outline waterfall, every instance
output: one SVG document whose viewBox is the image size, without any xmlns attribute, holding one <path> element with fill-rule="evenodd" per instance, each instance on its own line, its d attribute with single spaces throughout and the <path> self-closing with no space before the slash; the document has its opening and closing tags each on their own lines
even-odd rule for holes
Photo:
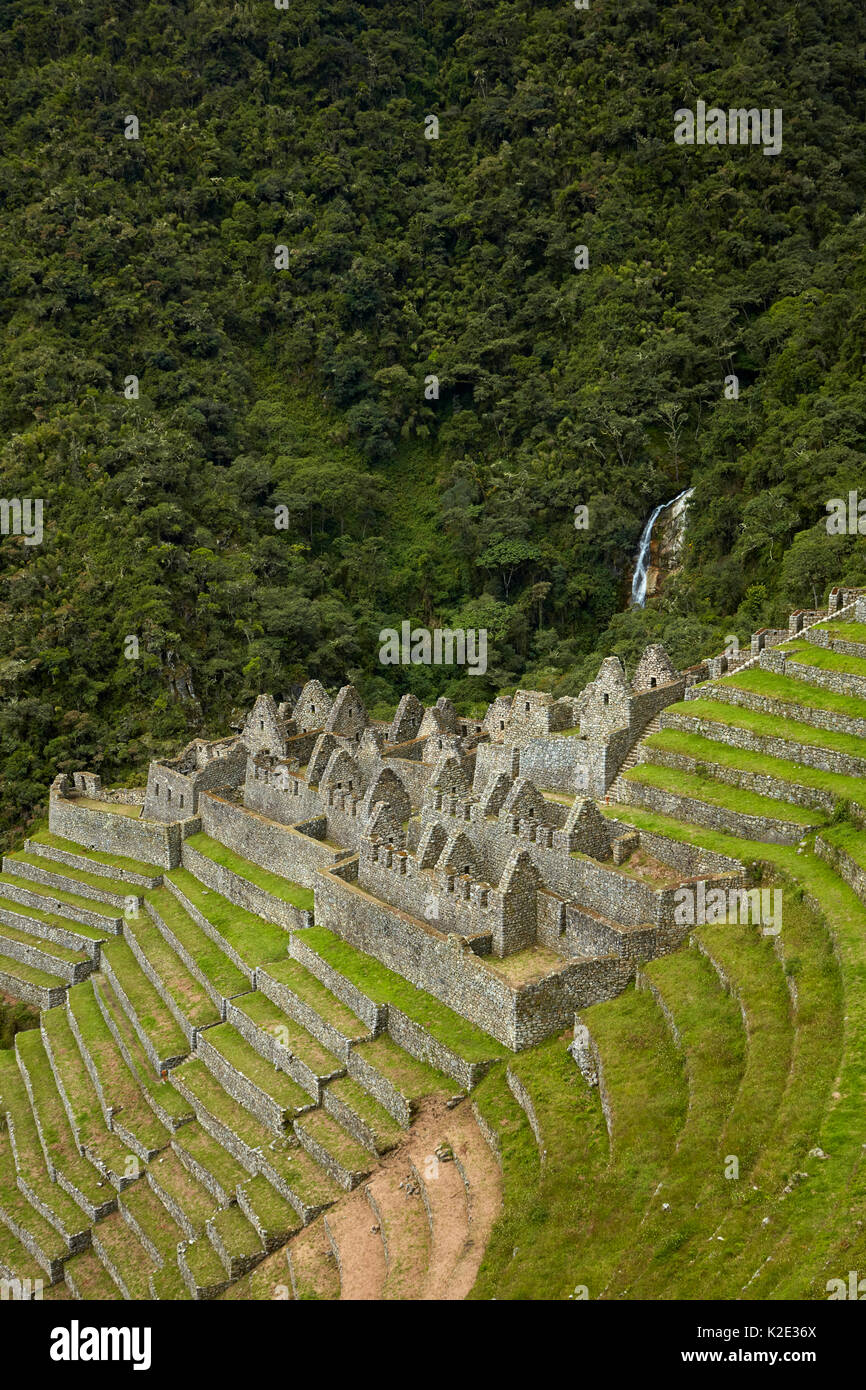
<svg viewBox="0 0 866 1390">
<path fill-rule="evenodd" d="M 649 565 L 653 527 L 661 513 L 690 495 L 694 488 L 686 488 L 670 501 L 656 507 L 651 514 L 641 534 L 636 564 L 632 580 L 631 603 L 637 606 L 645 607 L 647 584 L 647 573 Z"/>
</svg>

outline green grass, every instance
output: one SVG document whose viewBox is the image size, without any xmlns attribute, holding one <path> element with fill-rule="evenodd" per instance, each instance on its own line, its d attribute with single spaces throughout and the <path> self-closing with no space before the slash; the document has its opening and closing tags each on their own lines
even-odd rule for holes
<svg viewBox="0 0 866 1390">
<path fill-rule="evenodd" d="M 715 781 L 711 778 L 647 764 L 638 764 L 624 774 L 624 779 L 629 782 L 638 782 L 677 795 L 704 802 L 737 813 L 776 819 L 805 827 L 823 824 L 827 818 L 821 811 L 808 809 Z"/>
<path fill-rule="evenodd" d="M 247 965 L 252 968 L 285 958 L 288 950 L 288 938 L 284 930 L 229 902 L 217 892 L 207 888 L 188 870 L 179 867 L 165 875 Z"/>
<path fill-rule="evenodd" d="M 724 677 L 714 685 L 705 687 L 708 695 L 717 687 L 730 686 L 785 703 L 832 713 L 840 713 L 856 719 L 866 720 L 866 700 L 809 685 L 792 677 L 786 677 L 758 668 L 753 668 L 738 674 Z"/>
<path fill-rule="evenodd" d="M 345 1076 L 331 1081 L 328 1085 L 328 1092 L 348 1108 L 367 1126 L 374 1136 L 380 1152 L 387 1146 L 397 1142 L 403 1133 L 401 1128 L 389 1113 L 352 1078 Z"/>
<path fill-rule="evenodd" d="M 250 1221 L 236 1204 L 220 1210 L 211 1220 L 210 1224 L 230 1257 L 249 1258 L 262 1253 L 263 1249 L 260 1237 Z"/>
<path fill-rule="evenodd" d="M 0 971 L 14 979 L 24 983 L 49 989 L 67 988 L 67 981 L 60 977 L 5 956 L 0 953 Z"/>
<path fill-rule="evenodd" d="M 384 966 L 373 957 L 361 952 L 324 927 L 316 926 L 304 932 L 303 941 L 329 965 L 349 980 L 364 994 L 378 1004 L 392 1004 L 425 1029 L 437 1040 L 468 1062 L 479 1062 L 506 1055 L 507 1048 L 462 1018 L 432 996 L 412 985 L 402 977 Z"/>
<path fill-rule="evenodd" d="M 200 832 L 189 837 L 185 843 L 212 861 L 274 896 L 302 910 L 313 910 L 314 896 L 312 891 L 276 875 L 237 855 L 225 846 Z"/>
<path fill-rule="evenodd" d="M 666 728 L 646 738 L 644 747 L 686 756 L 708 766 L 716 765 L 759 776 L 767 776 L 792 785 L 824 792 L 839 800 L 866 800 L 866 779 L 825 771 L 773 756 L 739 748 L 695 734 Z"/>
<path fill-rule="evenodd" d="M 786 719 L 781 725 L 778 717 L 720 701 L 702 699 L 676 703 L 666 708 L 665 713 L 692 717 L 750 731 L 761 737 L 784 739 L 789 742 L 828 749 L 866 760 L 866 739 Z"/>
<path fill-rule="evenodd" d="M 823 670 L 842 672 L 866 678 L 866 659 L 811 645 L 806 645 L 802 647 L 787 648 L 789 659 L 797 663 Z"/>
<path fill-rule="evenodd" d="M 219 993 L 226 997 L 242 993 L 250 988 L 248 979 L 233 963 L 190 915 L 168 889 L 162 888 L 146 892 L 146 899 L 154 907 L 165 924 L 194 960 L 201 971 Z"/>
<path fill-rule="evenodd" d="M 821 832 L 822 838 L 835 847 L 843 851 L 861 868 L 866 872 L 866 832 L 847 824 L 838 824 L 827 828 Z"/>
</svg>

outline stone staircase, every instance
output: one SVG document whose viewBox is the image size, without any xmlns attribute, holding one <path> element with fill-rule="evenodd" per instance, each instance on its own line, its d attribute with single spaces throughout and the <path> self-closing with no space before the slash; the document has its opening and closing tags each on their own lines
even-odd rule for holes
<svg viewBox="0 0 866 1390">
<path fill-rule="evenodd" d="M 294 933 L 228 902 L 185 868 L 165 875 L 145 864 L 93 852 L 44 832 L 4 859 L 0 883 L 0 987 L 41 1007 L 41 1027 L 17 1034 L 14 1049 L 0 1053 L 0 1277 L 44 1282 L 46 1297 L 105 1298 L 325 1297 L 462 1297 L 471 1286 L 500 1200 L 499 1174 L 467 1103 L 446 1109 L 451 1094 L 490 1064 L 460 1057 L 416 1022 L 407 1051 L 388 1035 L 388 1005 L 359 986 L 369 968 L 360 953 L 351 979 L 311 950 L 293 949 Z M 428 1064 L 435 1054 L 452 1074 Z M 502 1050 L 488 1039 L 490 1061 Z"/>
<path fill-rule="evenodd" d="M 623 774 L 640 761 L 641 753 L 641 747 L 645 739 L 660 729 L 661 725 L 661 713 L 654 716 L 645 726 L 639 736 L 635 741 L 606 793 L 606 799 L 617 801 L 626 800 L 625 792 L 627 785 L 623 779 Z"/>
</svg>

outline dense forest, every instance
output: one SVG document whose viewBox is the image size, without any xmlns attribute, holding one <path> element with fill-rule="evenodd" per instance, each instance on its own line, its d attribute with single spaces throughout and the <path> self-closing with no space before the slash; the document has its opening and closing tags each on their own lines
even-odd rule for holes
<svg viewBox="0 0 866 1390">
<path fill-rule="evenodd" d="M 585 11 L 566 0 L 290 0 L 56 0 L 5 0 L 1 22 L 0 493 L 44 500 L 44 539 L 0 536 L 0 835 L 21 831 L 57 770 L 86 766 L 121 781 L 198 731 L 224 732 L 231 708 L 315 675 L 332 688 L 350 679 L 381 715 L 409 688 L 425 699 L 447 692 L 466 710 L 519 683 L 576 691 L 611 651 L 631 663 L 647 640 L 663 640 L 681 665 L 817 599 L 832 580 L 866 581 L 863 537 L 827 535 L 825 502 L 866 484 L 862 461 L 866 424 L 865 13 L 858 2 L 592 0 Z M 636 541 L 653 505 L 694 484 L 682 569 L 644 611 L 625 606 Z M 488 674 L 378 663 L 379 630 L 403 622 L 488 629 Z M 675 110 L 697 102 L 783 109 L 784 148 L 679 146 L 673 139 Z M 575 505 L 589 507 L 589 528 L 575 529 Z"/>
</svg>

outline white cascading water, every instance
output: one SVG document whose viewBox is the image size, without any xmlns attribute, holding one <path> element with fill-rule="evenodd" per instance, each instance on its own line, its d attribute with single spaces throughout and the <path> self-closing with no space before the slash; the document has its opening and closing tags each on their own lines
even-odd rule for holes
<svg viewBox="0 0 866 1390">
<path fill-rule="evenodd" d="M 651 514 L 641 534 L 637 559 L 632 581 L 631 600 L 632 605 L 645 606 L 652 534 L 655 523 L 661 513 L 687 497 L 693 492 L 693 488 L 686 488 L 668 503 L 658 505 Z"/>
</svg>

